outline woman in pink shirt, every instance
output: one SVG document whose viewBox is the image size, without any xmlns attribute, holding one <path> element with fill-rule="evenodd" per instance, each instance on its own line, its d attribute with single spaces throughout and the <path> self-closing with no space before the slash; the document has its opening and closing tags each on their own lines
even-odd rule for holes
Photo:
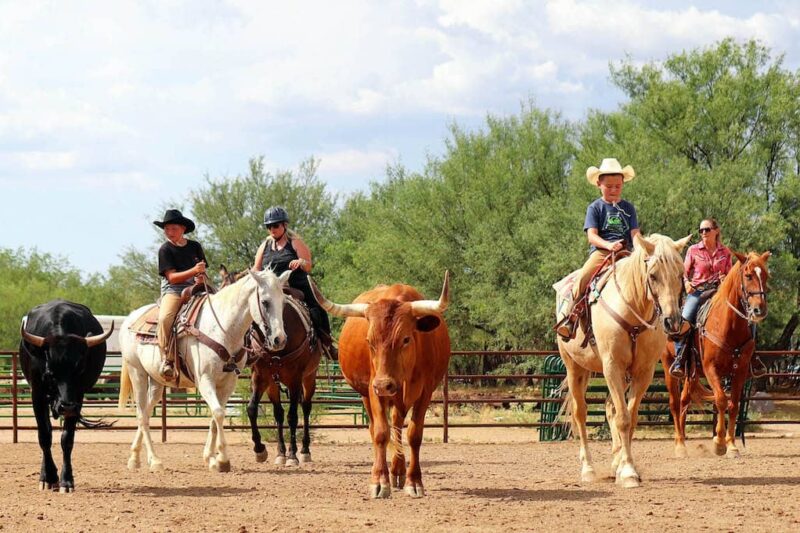
<svg viewBox="0 0 800 533">
<path fill-rule="evenodd" d="M 713 218 L 708 218 L 701 221 L 699 229 L 701 241 L 689 248 L 684 261 L 684 282 L 687 295 L 682 312 L 683 318 L 694 327 L 700 303 L 700 296 L 704 291 L 717 287 L 732 267 L 732 255 L 730 249 L 723 245 L 720 240 L 720 231 L 717 221 Z M 670 374 L 677 378 L 683 378 L 685 374 L 683 362 L 687 336 L 675 342 L 676 359 L 670 368 Z"/>
</svg>

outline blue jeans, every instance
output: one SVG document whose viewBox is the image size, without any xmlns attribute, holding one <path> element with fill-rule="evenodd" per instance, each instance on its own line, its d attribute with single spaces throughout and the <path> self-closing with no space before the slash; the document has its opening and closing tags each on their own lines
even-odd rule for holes
<svg viewBox="0 0 800 533">
<path fill-rule="evenodd" d="M 682 311 L 682 317 L 693 326 L 696 321 L 700 303 L 700 296 L 703 291 L 693 291 L 687 295 Z M 674 342 L 676 356 L 680 353 L 683 348 L 684 343 L 684 339 L 682 339 Z"/>
</svg>

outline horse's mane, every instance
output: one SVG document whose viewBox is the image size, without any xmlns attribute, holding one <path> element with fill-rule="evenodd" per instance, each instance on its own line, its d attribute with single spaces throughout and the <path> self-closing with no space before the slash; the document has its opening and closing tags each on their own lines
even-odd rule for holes
<svg viewBox="0 0 800 533">
<path fill-rule="evenodd" d="M 617 274 L 622 295 L 627 301 L 632 302 L 645 298 L 647 287 L 647 269 L 645 261 L 648 255 L 644 248 L 635 247 L 631 255 L 617 262 Z M 645 238 L 655 246 L 654 253 L 650 256 L 650 260 L 663 263 L 669 274 L 679 278 L 683 275 L 682 267 L 683 263 L 680 255 L 675 248 L 671 238 L 658 234 L 651 234 Z"/>
<path fill-rule="evenodd" d="M 743 264 L 743 261 L 737 261 L 732 267 L 720 285 L 717 291 L 712 298 L 710 305 L 713 308 L 721 304 L 723 305 L 732 292 L 737 290 L 738 282 Z"/>
</svg>

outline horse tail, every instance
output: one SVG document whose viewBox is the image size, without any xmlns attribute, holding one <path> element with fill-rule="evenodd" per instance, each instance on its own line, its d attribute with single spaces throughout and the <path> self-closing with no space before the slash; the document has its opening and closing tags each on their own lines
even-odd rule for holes
<svg viewBox="0 0 800 533">
<path fill-rule="evenodd" d="M 563 401 L 555 420 L 563 419 L 562 426 L 568 434 L 572 432 L 572 393 L 568 386 L 567 378 L 564 378 L 559 386 L 552 394 L 553 397 L 563 397 Z"/>
<path fill-rule="evenodd" d="M 704 402 L 713 402 L 715 398 L 712 391 L 701 383 L 698 376 L 696 376 L 688 379 L 685 386 L 689 387 L 689 396 L 693 404 L 701 404 Z"/>
<path fill-rule="evenodd" d="M 127 363 L 123 357 L 120 378 L 120 386 L 118 402 L 118 409 L 126 409 L 128 401 L 132 392 L 132 383 Z"/>
</svg>

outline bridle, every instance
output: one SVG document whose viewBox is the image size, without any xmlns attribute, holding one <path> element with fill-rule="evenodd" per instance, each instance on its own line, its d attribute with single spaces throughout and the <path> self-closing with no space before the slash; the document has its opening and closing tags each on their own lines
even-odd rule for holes
<svg viewBox="0 0 800 533">
<path fill-rule="evenodd" d="M 757 275 L 760 291 L 748 291 L 745 282 L 745 262 L 740 271 L 740 295 L 738 299 L 738 303 L 742 308 L 741 312 L 736 306 L 732 305 L 728 299 L 725 300 L 727 305 L 736 315 L 745 320 L 751 325 L 755 322 L 750 318 L 753 316 L 752 309 L 749 303 L 749 299 L 754 296 L 760 296 L 765 302 L 768 291 L 765 289 L 760 275 Z M 762 318 L 766 318 L 768 312 L 767 308 Z"/>
</svg>

